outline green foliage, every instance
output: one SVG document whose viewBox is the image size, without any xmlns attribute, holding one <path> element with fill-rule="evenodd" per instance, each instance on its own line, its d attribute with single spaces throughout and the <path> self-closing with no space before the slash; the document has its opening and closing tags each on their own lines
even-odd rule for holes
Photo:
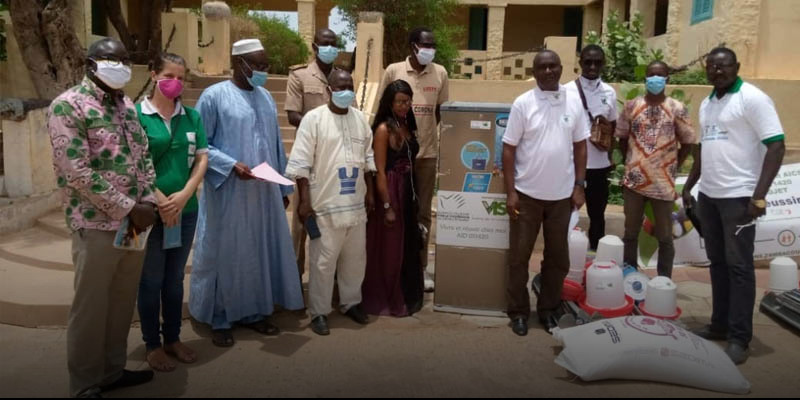
<svg viewBox="0 0 800 400">
<path fill-rule="evenodd" d="M 700 68 L 693 69 L 676 73 L 670 75 L 669 84 L 676 85 L 709 85 L 709 84 L 705 70 Z"/>
<path fill-rule="evenodd" d="M 663 53 L 658 51 L 648 51 L 645 41 L 642 35 L 643 27 L 642 17 L 637 12 L 629 22 L 621 21 L 617 11 L 612 11 L 606 22 L 606 29 L 602 37 L 595 31 L 589 32 L 586 37 L 587 43 L 600 45 L 606 53 L 606 67 L 603 74 L 603 79 L 608 82 L 635 81 L 637 76 L 637 66 L 640 74 L 642 73 L 641 65 L 647 64 L 648 60 L 657 57 L 663 58 Z"/>
<path fill-rule="evenodd" d="M 464 33 L 463 27 L 451 23 L 451 18 L 459 4 L 458 0 L 412 0 L 398 1 L 376 0 L 334 0 L 334 4 L 341 10 L 350 30 L 345 34 L 354 39 L 359 12 L 368 11 L 378 11 L 384 13 L 385 46 L 384 53 L 384 60 L 387 64 L 404 60 L 409 54 L 408 33 L 415 28 L 424 26 L 432 29 L 436 38 L 437 48 L 436 56 L 434 61 L 444 66 L 450 74 L 453 70 L 454 62 L 459 56 L 458 40 Z"/>
<path fill-rule="evenodd" d="M 231 38 L 232 43 L 240 39 L 257 35 L 263 45 L 270 65 L 269 72 L 273 74 L 288 75 L 290 66 L 307 62 L 310 55 L 310 51 L 300 35 L 289 27 L 288 20 L 284 18 L 269 17 L 258 13 L 251 13 L 247 10 L 251 8 L 246 5 L 232 5 Z"/>
<path fill-rule="evenodd" d="M 269 73 L 288 75 L 289 69 L 292 65 L 301 64 L 308 61 L 310 53 L 308 48 L 300 35 L 289 28 L 287 19 L 268 17 L 257 15 L 251 15 L 251 18 L 255 21 L 259 28 L 261 41 L 265 49 L 270 65 Z"/>
</svg>

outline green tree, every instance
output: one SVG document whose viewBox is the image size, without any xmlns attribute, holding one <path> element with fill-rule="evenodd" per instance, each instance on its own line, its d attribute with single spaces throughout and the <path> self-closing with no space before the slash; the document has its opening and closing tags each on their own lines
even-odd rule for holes
<svg viewBox="0 0 800 400">
<path fill-rule="evenodd" d="M 306 63 L 310 56 L 310 51 L 300 35 L 289 27 L 288 22 L 285 18 L 269 17 L 257 12 L 248 12 L 248 6 L 232 6 L 231 31 L 231 43 L 247 38 L 258 37 L 264 46 L 268 61 L 270 65 L 269 72 L 273 74 L 287 75 L 292 65 Z"/>
<path fill-rule="evenodd" d="M 610 13 L 606 23 L 606 28 L 602 37 L 595 31 L 590 31 L 586 37 L 587 43 L 600 45 L 606 53 L 606 67 L 603 74 L 603 79 L 608 82 L 636 81 L 637 73 L 643 76 L 642 66 L 647 64 L 650 59 L 657 59 L 661 53 L 657 51 L 649 53 L 644 39 L 642 35 L 643 27 L 642 17 L 639 13 L 635 13 L 629 22 L 621 21 L 617 10 Z"/>
<path fill-rule="evenodd" d="M 450 20 L 453 16 L 459 4 L 458 0 L 412 0 L 398 1 L 376 0 L 333 0 L 342 12 L 349 26 L 348 36 L 354 39 L 358 20 L 358 13 L 364 11 L 378 11 L 384 13 L 385 46 L 384 51 L 384 60 L 386 64 L 404 60 L 409 54 L 408 33 L 415 28 L 424 26 L 432 29 L 436 37 L 437 47 L 435 62 L 444 66 L 448 72 L 452 73 L 454 62 L 459 56 L 457 41 L 463 34 L 463 28 L 451 24 Z"/>
</svg>

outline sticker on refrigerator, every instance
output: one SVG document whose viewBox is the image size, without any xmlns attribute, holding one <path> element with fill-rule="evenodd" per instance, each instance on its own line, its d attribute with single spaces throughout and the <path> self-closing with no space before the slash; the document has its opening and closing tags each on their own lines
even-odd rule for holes
<svg viewBox="0 0 800 400">
<path fill-rule="evenodd" d="M 506 194 L 494 193 L 472 193 L 444 191 L 440 190 L 437 194 L 436 245 L 442 245 L 464 247 L 499 249 L 509 249 L 509 219 L 506 207 Z"/>
<path fill-rule="evenodd" d="M 492 175 L 491 173 L 466 173 L 462 191 L 464 192 L 481 193 L 488 193 Z"/>
<path fill-rule="evenodd" d="M 490 158 L 490 152 L 488 146 L 481 142 L 477 141 L 472 141 L 467 143 L 462 147 L 461 154 L 461 160 L 466 169 L 484 171 L 487 169 L 487 164 Z"/>
<path fill-rule="evenodd" d="M 495 131 L 494 154 L 494 160 L 493 171 L 498 174 L 502 174 L 502 164 L 503 142 L 502 140 L 505 132 L 509 115 L 508 113 L 498 113 L 496 116 Z"/>
<path fill-rule="evenodd" d="M 491 121 L 472 120 L 470 123 L 470 128 L 472 129 L 485 130 L 491 130 Z"/>
</svg>

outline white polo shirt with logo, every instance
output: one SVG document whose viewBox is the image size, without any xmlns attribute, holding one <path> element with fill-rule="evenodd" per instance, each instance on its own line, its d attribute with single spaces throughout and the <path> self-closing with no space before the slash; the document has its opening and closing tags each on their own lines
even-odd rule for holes
<svg viewBox="0 0 800 400">
<path fill-rule="evenodd" d="M 609 121 L 616 121 L 618 117 L 617 102 L 617 98 L 615 90 L 609 85 L 605 83 L 599 78 L 593 81 L 587 79 L 582 76 L 579 77 L 586 99 L 588 108 L 593 117 L 603 116 Z M 603 151 L 587 141 L 587 169 L 603 169 L 611 166 L 607 151 Z M 574 94 L 580 101 L 580 95 L 575 81 L 570 81 L 565 86 L 570 95 Z M 592 122 L 587 115 L 586 122 L 590 131 Z"/>
<path fill-rule="evenodd" d="M 399 79 L 406 81 L 411 87 L 413 91 L 412 108 L 418 126 L 417 136 L 420 148 L 417 158 L 437 158 L 439 141 L 438 126 L 435 115 L 436 106 L 448 101 L 449 87 L 447 72 L 443 66 L 433 63 L 428 64 L 422 72 L 416 72 L 408 58 L 404 61 L 392 64 L 387 67 L 382 79 L 378 94 L 382 96 L 384 89 L 392 82 Z"/>
<path fill-rule="evenodd" d="M 714 92 L 702 102 L 699 113 L 702 146 L 700 191 L 707 196 L 713 198 L 736 198 L 752 196 L 760 176 L 766 151 L 765 144 L 784 139 L 784 132 L 772 100 L 760 89 L 738 78 L 731 90 L 719 100 Z"/>
<path fill-rule="evenodd" d="M 573 144 L 587 139 L 590 135 L 588 119 L 578 95 L 567 91 L 564 86 L 560 86 L 558 91 L 542 91 L 538 87 L 523 94 L 516 99 L 512 106 L 503 140 L 507 144 L 516 146 L 515 185 L 516 190 L 530 197 L 541 200 L 561 200 L 571 197 L 575 183 Z"/>
</svg>

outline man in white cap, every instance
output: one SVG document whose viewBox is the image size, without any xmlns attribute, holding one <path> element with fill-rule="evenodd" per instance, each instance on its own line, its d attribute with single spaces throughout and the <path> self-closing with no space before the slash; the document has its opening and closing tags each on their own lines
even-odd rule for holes
<svg viewBox="0 0 800 400">
<path fill-rule="evenodd" d="M 268 60 L 259 39 L 244 39 L 233 44 L 233 79 L 208 87 L 201 95 L 196 107 L 202 118 L 209 145 L 209 165 L 200 202 L 197 239 L 193 262 L 189 309 L 195 320 L 212 325 L 214 345 L 225 347 L 233 346 L 234 342 L 231 330 L 233 324 L 239 324 L 267 335 L 276 335 L 280 330 L 268 320 L 276 303 L 289 310 L 298 310 L 304 308 L 301 288 L 285 210 L 292 187 L 254 180 L 250 168 L 265 162 L 280 173 L 284 173 L 287 161 L 279 131 L 276 105 L 270 93 L 263 87 L 267 78 Z"/>
</svg>

